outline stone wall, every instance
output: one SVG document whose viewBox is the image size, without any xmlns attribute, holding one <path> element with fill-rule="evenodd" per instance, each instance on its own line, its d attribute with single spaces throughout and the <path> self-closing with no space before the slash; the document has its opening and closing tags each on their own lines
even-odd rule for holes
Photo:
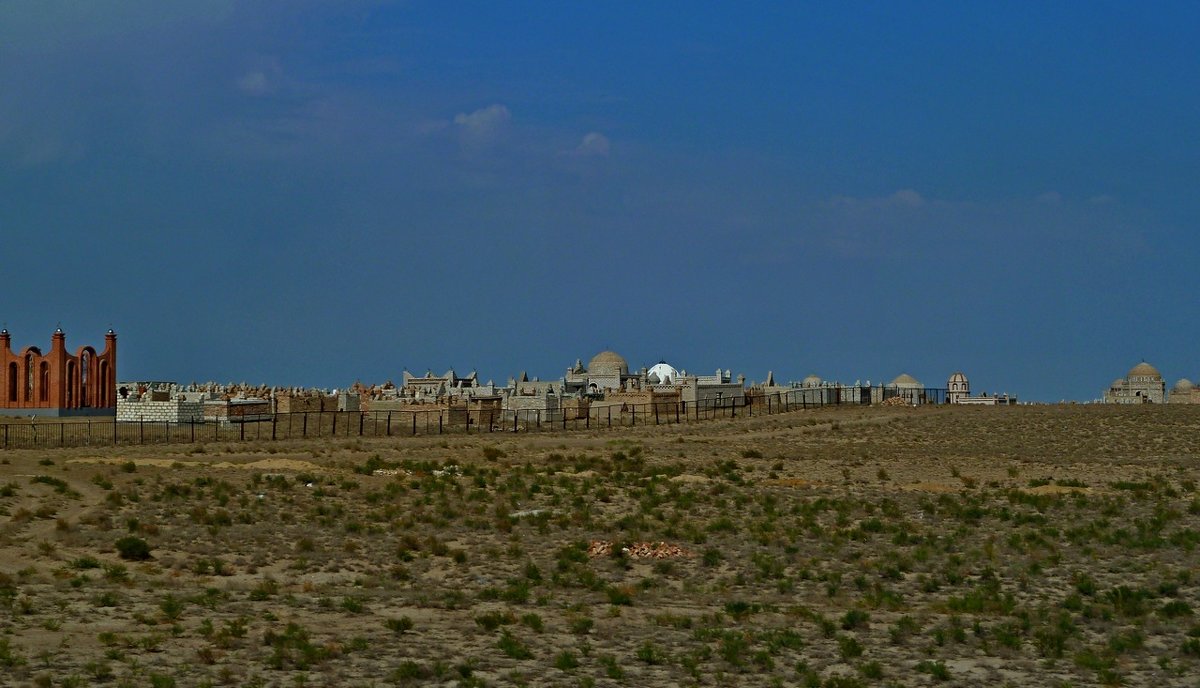
<svg viewBox="0 0 1200 688">
<path fill-rule="evenodd" d="M 121 421 L 135 422 L 139 421 L 156 422 L 182 422 L 203 421 L 203 404 L 198 401 L 187 401 L 173 400 L 161 401 L 149 400 L 142 396 L 142 400 L 135 401 L 122 399 L 117 400 L 116 420 Z"/>
<path fill-rule="evenodd" d="M 269 401 L 257 399 L 250 400 L 242 399 L 235 400 L 223 400 L 207 401 L 202 404 L 203 414 L 206 419 L 224 423 L 239 422 L 247 422 L 271 420 L 272 416 Z"/>
<path fill-rule="evenodd" d="M 311 395 L 293 395 L 283 394 L 276 397 L 276 413 L 297 413 L 331 411 L 337 410 L 337 398 L 333 396 Z"/>
</svg>

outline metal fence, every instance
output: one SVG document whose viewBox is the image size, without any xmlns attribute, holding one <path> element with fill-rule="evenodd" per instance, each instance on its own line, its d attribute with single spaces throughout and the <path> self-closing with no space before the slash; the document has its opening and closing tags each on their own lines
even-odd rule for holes
<svg viewBox="0 0 1200 688">
<path fill-rule="evenodd" d="M 0 449 L 21 449 L 224 442 L 252 442 L 345 437 L 395 437 L 485 433 L 562 431 L 695 423 L 842 405 L 866 405 L 901 396 L 911 403 L 946 403 L 944 389 L 908 389 L 853 387 L 797 388 L 765 394 L 751 392 L 744 397 L 684 402 L 594 404 L 582 411 L 571 408 L 505 410 L 472 408 L 382 411 L 305 412 L 203 421 L 155 421 L 77 420 L 0 423 Z"/>
</svg>

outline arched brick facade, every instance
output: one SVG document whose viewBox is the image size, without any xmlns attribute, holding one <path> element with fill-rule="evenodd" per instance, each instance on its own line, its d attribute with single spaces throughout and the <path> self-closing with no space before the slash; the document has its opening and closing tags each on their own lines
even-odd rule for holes
<svg viewBox="0 0 1200 688">
<path fill-rule="evenodd" d="M 81 347 L 73 356 L 66 351 L 64 334 L 61 329 L 54 332 L 50 350 L 44 354 L 38 347 L 30 346 L 17 353 L 12 352 L 10 335 L 7 330 L 0 331 L 0 412 L 26 411 L 33 413 L 42 410 L 58 411 L 52 415 L 69 415 L 73 411 L 112 409 L 115 414 L 116 402 L 116 334 L 111 330 L 106 334 L 104 351 L 98 354 L 92 346 Z"/>
</svg>

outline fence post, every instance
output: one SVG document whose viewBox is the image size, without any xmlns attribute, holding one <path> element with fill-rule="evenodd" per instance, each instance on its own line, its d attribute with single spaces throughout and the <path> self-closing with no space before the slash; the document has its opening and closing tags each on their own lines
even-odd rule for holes
<svg viewBox="0 0 1200 688">
<path fill-rule="evenodd" d="M 439 435 L 443 434 L 443 417 L 439 409 L 438 420 L 439 418 L 438 427 Z"/>
<path fill-rule="evenodd" d="M 359 415 L 360 424 L 359 422 L 359 434 L 360 438 L 363 434 L 364 424 L 364 419 L 361 413 Z"/>
<path fill-rule="evenodd" d="M 60 437 L 60 448 L 64 447 L 64 423 L 59 423 L 59 427 L 60 431 L 59 433 Z"/>
<path fill-rule="evenodd" d="M 144 420 L 139 417 L 139 444 L 144 444 Z"/>
<path fill-rule="evenodd" d="M 276 432 L 277 415 L 272 413 L 272 430 L 271 437 L 272 441 L 275 441 L 277 437 Z"/>
<path fill-rule="evenodd" d="M 411 413 L 412 425 L 412 436 L 415 436 L 417 429 L 417 421 L 415 412 Z"/>
<path fill-rule="evenodd" d="M 540 410 L 535 410 L 535 422 L 536 428 L 540 430 Z"/>
<path fill-rule="evenodd" d="M 302 437 L 305 438 L 307 437 L 308 412 L 306 410 L 303 414 L 302 431 Z"/>
<path fill-rule="evenodd" d="M 631 427 L 636 427 L 636 405 L 630 405 L 631 415 Z"/>
<path fill-rule="evenodd" d="M 244 442 L 245 438 L 245 431 L 244 433 L 246 423 L 245 422 L 245 418 L 243 414 L 242 422 L 239 425 L 239 440 Z"/>
<path fill-rule="evenodd" d="M 195 419 L 193 415 L 190 419 L 190 440 L 193 444 L 195 441 Z"/>
<path fill-rule="evenodd" d="M 333 414 L 332 428 L 331 433 L 331 437 L 336 437 L 336 431 L 337 425 L 338 413 L 336 410 Z"/>
<path fill-rule="evenodd" d="M 391 423 L 392 413 L 390 410 L 387 415 L 386 426 L 386 435 L 389 436 L 391 435 L 390 429 Z"/>
</svg>

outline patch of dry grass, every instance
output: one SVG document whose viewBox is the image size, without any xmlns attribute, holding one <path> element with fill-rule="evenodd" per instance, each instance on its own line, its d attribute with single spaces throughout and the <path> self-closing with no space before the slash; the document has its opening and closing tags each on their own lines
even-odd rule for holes
<svg viewBox="0 0 1200 688">
<path fill-rule="evenodd" d="M 1083 407 L 941 408 L 824 409 L 691 425 L 558 434 L 364 439 L 3 453 L 0 469 L 0 674 L 15 684 L 48 685 L 825 685 L 1189 685 L 1200 664 L 1196 546 L 1200 541 L 1200 497 L 1196 493 L 1200 409 Z M 640 557 L 641 543 L 667 543 L 689 556 Z M 122 558 L 117 541 L 145 541 L 150 559 Z"/>
</svg>

